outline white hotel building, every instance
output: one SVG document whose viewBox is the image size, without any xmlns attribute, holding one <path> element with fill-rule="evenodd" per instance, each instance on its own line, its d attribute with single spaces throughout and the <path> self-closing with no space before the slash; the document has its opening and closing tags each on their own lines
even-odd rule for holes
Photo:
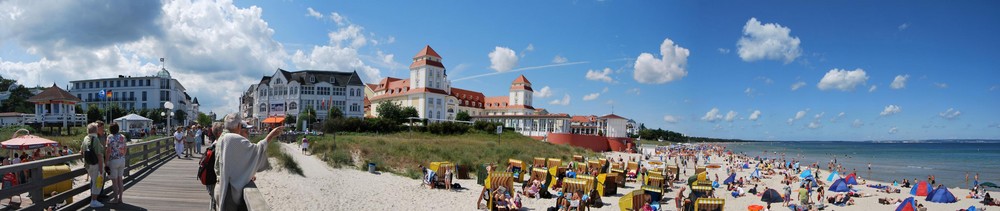
<svg viewBox="0 0 1000 211">
<path fill-rule="evenodd" d="M 80 105 L 85 111 L 90 106 L 97 106 L 102 109 L 115 105 L 126 110 L 135 110 L 148 109 L 152 110 L 163 109 L 164 102 L 171 102 L 174 106 L 173 111 L 183 110 L 186 114 L 187 122 L 196 120 L 199 109 L 198 100 L 187 94 L 185 89 L 177 79 L 172 78 L 166 69 L 162 69 L 154 76 L 137 77 L 121 76 L 114 78 L 91 79 L 70 81 L 69 93 L 81 99 Z M 110 98 L 101 98 L 101 91 L 112 93 Z M 184 124 L 171 117 L 172 125 Z"/>
<path fill-rule="evenodd" d="M 376 84 L 368 84 L 369 91 L 365 91 L 370 102 L 369 112 L 371 116 L 378 116 L 377 109 L 378 105 L 384 103 L 394 103 L 406 107 L 414 107 L 418 112 L 419 117 L 434 121 L 454 121 L 458 112 L 465 111 L 472 117 L 473 121 L 480 120 L 496 122 L 500 122 L 526 136 L 543 137 L 549 132 L 560 133 L 568 133 L 570 126 L 570 116 L 566 114 L 550 114 L 543 109 L 537 109 L 532 106 L 533 100 L 533 90 L 530 82 L 522 74 L 512 82 L 508 93 L 503 96 L 486 97 L 480 92 L 452 87 L 440 55 L 429 46 L 425 46 L 413 59 L 410 69 L 410 78 L 406 79 L 388 77 L 381 80 Z"/>
<path fill-rule="evenodd" d="M 357 72 L 345 72 L 310 70 L 291 72 L 279 68 L 270 76 L 265 76 L 257 83 L 251 85 L 242 95 L 240 105 L 240 111 L 248 121 L 255 125 L 283 123 L 285 117 L 289 115 L 298 116 L 303 109 L 311 107 L 317 111 L 317 120 L 324 120 L 331 107 L 337 107 L 347 117 L 364 117 L 364 83 Z"/>
</svg>

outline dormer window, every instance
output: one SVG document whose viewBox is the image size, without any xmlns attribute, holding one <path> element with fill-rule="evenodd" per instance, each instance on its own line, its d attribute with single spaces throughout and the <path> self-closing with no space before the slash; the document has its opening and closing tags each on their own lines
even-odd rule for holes
<svg viewBox="0 0 1000 211">
<path fill-rule="evenodd" d="M 316 79 L 315 76 L 310 75 L 309 77 L 309 81 L 312 83 L 316 83 Z"/>
</svg>

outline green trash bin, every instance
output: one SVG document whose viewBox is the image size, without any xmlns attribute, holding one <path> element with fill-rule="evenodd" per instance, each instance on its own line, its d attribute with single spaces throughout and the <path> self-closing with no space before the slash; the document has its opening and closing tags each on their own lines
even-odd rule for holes
<svg viewBox="0 0 1000 211">
<path fill-rule="evenodd" d="M 477 184 L 485 186 L 485 180 L 488 176 L 487 174 L 486 165 L 484 164 L 482 165 L 477 166 L 476 174 L 477 176 L 476 181 L 477 179 Z"/>
</svg>

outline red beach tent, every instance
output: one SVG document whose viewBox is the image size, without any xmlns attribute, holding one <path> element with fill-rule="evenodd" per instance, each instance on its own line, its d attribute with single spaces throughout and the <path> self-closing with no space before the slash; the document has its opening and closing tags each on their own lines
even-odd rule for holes
<svg viewBox="0 0 1000 211">
<path fill-rule="evenodd" d="M 910 192 L 912 195 L 919 196 L 927 196 L 933 189 L 931 185 L 925 181 L 920 181 L 913 188 L 912 187 Z"/>
</svg>

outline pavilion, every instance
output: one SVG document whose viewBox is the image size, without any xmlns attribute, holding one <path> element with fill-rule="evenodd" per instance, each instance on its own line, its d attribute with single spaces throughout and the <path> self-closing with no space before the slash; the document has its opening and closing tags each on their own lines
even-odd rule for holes
<svg viewBox="0 0 1000 211">
<path fill-rule="evenodd" d="M 33 127 L 38 128 L 44 128 L 45 126 L 54 127 L 59 127 L 59 133 L 61 134 L 64 127 L 70 133 L 69 127 L 78 126 L 82 126 L 86 124 L 87 119 L 85 114 L 77 114 L 74 106 L 82 100 L 53 84 L 53 86 L 47 88 L 37 95 L 30 97 L 27 101 L 35 104 L 35 111 L 34 118 L 26 122 Z"/>
</svg>

